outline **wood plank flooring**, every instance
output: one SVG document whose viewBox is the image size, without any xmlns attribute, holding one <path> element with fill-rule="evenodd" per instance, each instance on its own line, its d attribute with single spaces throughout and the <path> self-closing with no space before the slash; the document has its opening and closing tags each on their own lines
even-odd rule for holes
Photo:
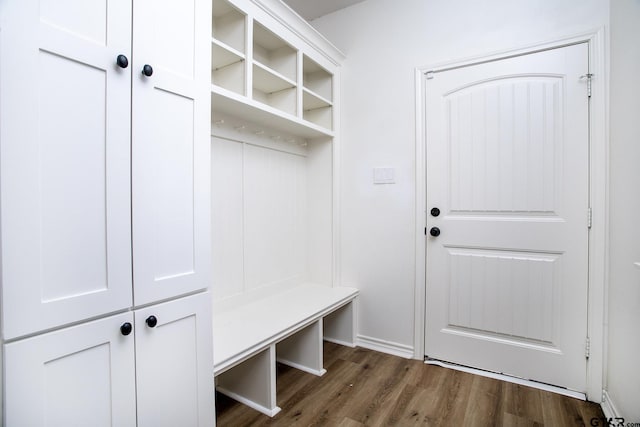
<svg viewBox="0 0 640 427">
<path fill-rule="evenodd" d="M 327 426 L 350 427 L 375 426 L 590 426 L 590 419 L 603 416 L 599 405 L 519 385 L 461 372 L 360 348 L 353 349 L 325 342 L 323 363 L 328 372 L 321 378 L 278 364 L 277 399 L 282 412 L 271 418 L 220 394 L 216 393 L 217 426 Z"/>
</svg>

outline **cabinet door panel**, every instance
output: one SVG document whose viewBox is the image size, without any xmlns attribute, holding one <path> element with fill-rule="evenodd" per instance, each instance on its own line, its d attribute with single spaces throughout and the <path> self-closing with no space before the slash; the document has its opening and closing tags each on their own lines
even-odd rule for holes
<svg viewBox="0 0 640 427">
<path fill-rule="evenodd" d="M 134 335 L 123 336 L 119 329 L 124 322 L 132 322 L 132 313 L 128 313 L 18 341 L 5 345 L 5 376 L 6 422 L 8 426 L 116 426 L 135 425 L 136 414 L 134 352 Z"/>
<path fill-rule="evenodd" d="M 130 71 L 116 66 L 116 58 L 120 53 L 130 57 L 131 4 L 128 0 L 108 3 L 104 0 L 91 0 L 90 8 L 81 0 L 67 0 L 62 2 L 26 0 L 3 2 L 0 74 L 0 142 L 0 189 L 2 248 L 3 317 L 5 337 L 9 339 L 117 310 L 131 305 L 130 194 Z M 79 12 L 87 9 L 86 17 Z"/>
<path fill-rule="evenodd" d="M 210 296 L 208 292 L 152 306 L 135 312 L 138 404 L 138 426 L 186 426 L 210 426 L 214 424 L 214 387 Z M 157 326 L 149 327 L 145 320 L 154 315 L 157 320 Z"/>
<path fill-rule="evenodd" d="M 207 42 L 210 38 L 211 1 L 198 0 L 171 0 L 160 2 L 141 0 L 134 3 L 134 49 L 135 53 L 133 91 L 133 133 L 132 158 L 134 282 L 134 299 L 136 305 L 158 301 L 208 287 L 210 279 L 210 227 L 209 223 L 210 199 L 210 47 Z M 153 72 L 149 77 L 140 73 L 146 63 L 152 67 Z"/>
</svg>

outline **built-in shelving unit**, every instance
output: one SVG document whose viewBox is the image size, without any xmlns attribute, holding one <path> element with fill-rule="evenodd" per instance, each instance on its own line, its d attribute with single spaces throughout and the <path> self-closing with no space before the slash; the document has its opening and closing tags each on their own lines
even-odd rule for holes
<svg viewBox="0 0 640 427">
<path fill-rule="evenodd" d="M 282 31 L 265 17 L 252 11 L 251 1 L 233 0 L 213 0 L 212 37 L 211 43 L 212 61 L 212 98 L 214 115 L 217 111 L 228 113 L 253 115 L 257 113 L 262 118 L 271 116 L 278 124 L 288 120 L 293 128 L 308 127 L 301 133 L 311 136 L 334 136 L 334 74 L 328 70 L 333 64 L 320 65 L 324 58 L 322 54 L 311 49 L 291 32 Z"/>
<path fill-rule="evenodd" d="M 234 354 L 232 363 L 216 369 L 216 389 L 271 416 L 278 410 L 274 392 L 269 392 L 276 379 L 271 374 L 277 360 L 322 375 L 322 339 L 332 339 L 332 325 L 340 324 L 353 339 L 355 309 L 349 300 L 340 309 L 339 321 L 321 321 L 330 307 L 325 304 L 312 308 L 320 300 L 308 292 L 313 289 L 324 295 L 344 292 L 337 283 L 338 199 L 338 89 L 341 53 L 280 0 L 213 0 L 211 105 L 212 109 L 211 135 L 212 241 L 213 274 L 214 348 L 218 355 Z M 296 321 L 287 326 L 282 317 L 284 306 L 293 308 L 294 315 L 309 321 L 310 315 L 319 316 L 313 325 L 306 326 Z M 255 332 L 270 329 L 269 341 Z M 304 295 L 304 299 L 297 302 L 290 297 L 295 294 Z M 297 353 L 311 356 L 299 360 Z M 352 338 L 340 342 L 353 345 Z M 263 397 L 255 395 L 259 388 Z"/>
</svg>

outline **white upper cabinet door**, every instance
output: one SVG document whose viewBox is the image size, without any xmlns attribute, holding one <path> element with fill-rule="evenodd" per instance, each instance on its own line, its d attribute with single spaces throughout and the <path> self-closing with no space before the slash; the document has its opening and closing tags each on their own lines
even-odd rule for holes
<svg viewBox="0 0 640 427">
<path fill-rule="evenodd" d="M 211 248 L 210 225 L 210 63 L 211 4 L 209 0 L 169 0 L 163 1 L 139 0 L 134 3 L 134 24 L 133 42 L 135 57 L 133 64 L 133 126 L 132 157 L 134 288 L 134 301 L 136 305 L 162 300 L 208 287 L 210 279 Z"/>
<path fill-rule="evenodd" d="M 210 294 L 206 292 L 135 311 L 136 343 L 136 380 L 138 396 L 137 409 L 139 427 L 171 427 L 175 426 L 192 427 L 209 427 L 214 425 L 214 383 Z"/>
<path fill-rule="evenodd" d="M 88 426 L 97 427 L 120 426 L 136 426 L 136 413 L 134 343 L 134 333 L 124 336 L 121 329 L 126 332 L 124 325 L 133 321 L 131 312 L 18 341 L 5 346 L 5 421 L 7 426 Z"/>
<path fill-rule="evenodd" d="M 117 66 L 118 55 L 131 58 L 131 0 L 108 1 L 104 0 L 7 0 L 0 3 L 2 35 L 0 47 L 0 173 L 3 309 L 4 337 L 9 339 L 122 309 L 131 305 L 130 148 L 130 69 Z"/>
</svg>

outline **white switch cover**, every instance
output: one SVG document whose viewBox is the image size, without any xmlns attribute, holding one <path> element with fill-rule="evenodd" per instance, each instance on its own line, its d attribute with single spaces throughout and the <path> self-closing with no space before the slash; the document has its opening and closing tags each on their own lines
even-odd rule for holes
<svg viewBox="0 0 640 427">
<path fill-rule="evenodd" d="M 373 184 L 395 184 L 395 169 L 388 167 L 381 167 L 379 168 L 374 168 L 374 174 Z"/>
</svg>

